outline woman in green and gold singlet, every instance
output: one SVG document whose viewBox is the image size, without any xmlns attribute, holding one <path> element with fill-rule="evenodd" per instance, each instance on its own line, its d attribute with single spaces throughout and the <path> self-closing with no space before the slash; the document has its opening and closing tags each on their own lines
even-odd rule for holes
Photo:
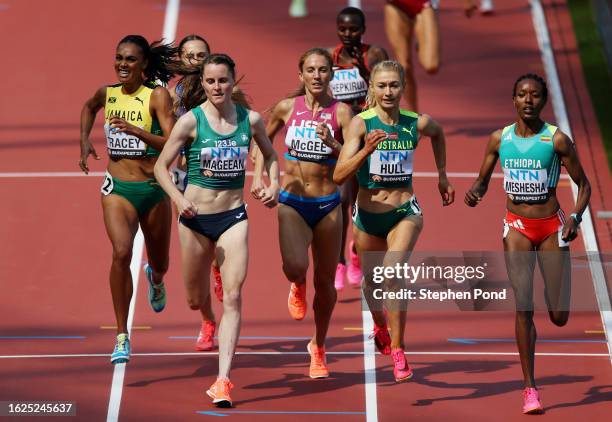
<svg viewBox="0 0 612 422">
<path fill-rule="evenodd" d="M 367 98 L 367 109 L 353 118 L 334 173 L 334 183 L 341 184 L 357 172 L 359 190 L 353 214 L 353 235 L 357 250 L 363 259 L 363 253 L 377 251 L 384 256 L 383 265 L 392 266 L 400 262 L 406 262 L 415 245 L 423 226 L 422 213 L 412 189 L 413 154 L 422 135 L 431 138 L 439 179 L 438 188 L 445 206 L 454 202 L 454 191 L 447 179 L 445 168 L 445 141 L 443 130 L 431 117 L 400 109 L 399 105 L 404 85 L 404 71 L 399 63 L 392 61 L 383 61 L 374 66 L 371 73 Z M 392 356 L 394 365 L 394 378 L 398 383 L 412 378 L 412 371 L 405 358 L 403 337 L 406 318 L 406 301 L 381 301 L 376 297 L 374 280 L 366 276 L 363 285 L 364 294 L 374 321 L 374 341 L 380 352 Z M 384 288 L 396 290 L 401 283 L 386 284 Z M 387 314 L 392 336 L 387 329 Z"/>
<path fill-rule="evenodd" d="M 537 257 L 545 285 L 545 297 L 551 321 L 558 326 L 563 326 L 568 322 L 571 291 L 571 274 L 569 250 L 569 242 L 577 238 L 577 231 L 590 197 L 591 188 L 576 154 L 573 141 L 556 127 L 541 120 L 540 113 L 547 101 L 548 91 L 545 81 L 536 74 L 524 74 L 516 80 L 513 90 L 513 100 L 518 117 L 516 122 L 491 134 L 479 175 L 472 187 L 466 194 L 465 203 L 472 207 L 479 204 L 487 190 L 492 173 L 499 158 L 504 177 L 504 189 L 507 195 L 503 237 L 507 271 L 516 299 L 515 329 L 525 386 L 523 394 L 523 413 L 539 413 L 543 410 L 534 379 L 534 354 L 537 334 L 533 320 L 533 273 Z M 565 218 L 556 196 L 556 187 L 559 180 L 561 164 L 565 167 L 571 178 L 578 185 L 578 194 L 573 212 L 569 219 Z"/>
<path fill-rule="evenodd" d="M 183 271 L 190 309 L 199 310 L 202 302 L 210 295 L 209 274 L 211 262 L 215 256 L 220 266 L 223 289 L 223 314 L 219 327 L 219 367 L 218 378 L 206 392 L 218 407 L 230 407 L 232 403 L 230 392 L 234 385 L 229 380 L 230 368 L 239 334 L 241 319 L 241 289 L 246 277 L 248 261 L 248 222 L 243 193 L 246 165 L 251 139 L 255 140 L 265 159 L 266 168 L 270 177 L 270 186 L 261 189 L 257 196 L 265 206 L 275 207 L 279 191 L 279 170 L 276 155 L 266 134 L 264 123 L 260 115 L 232 101 L 232 90 L 235 84 L 235 64 L 229 56 L 222 54 L 211 54 L 204 60 L 201 74 L 191 75 L 182 80 L 186 93 L 194 91 L 190 88 L 197 83 L 204 87 L 206 102 L 200 96 L 183 98 L 184 105 L 190 110 L 179 119 L 155 167 L 155 175 L 176 206 L 180 214 L 179 235 L 181 243 Z M 169 174 L 169 169 L 184 146 L 187 165 L 188 181 L 184 194 L 177 189 Z"/>
<path fill-rule="evenodd" d="M 166 83 L 172 75 L 168 68 L 175 54 L 174 48 L 160 43 L 150 44 L 140 35 L 129 35 L 122 39 L 117 46 L 115 58 L 115 70 L 119 84 L 101 87 L 85 104 L 81 113 L 81 157 L 78 165 L 87 174 L 89 170 L 87 160 L 90 154 L 96 159 L 100 159 L 89 139 L 90 134 L 97 112 L 104 107 L 105 113 L 105 129 L 107 149 L 110 158 L 101 190 L 101 197 L 105 226 L 113 248 L 110 283 L 117 325 L 117 340 L 110 363 L 125 363 L 129 361 L 130 347 L 127 323 L 130 302 L 133 294 L 130 266 L 133 242 L 140 224 L 150 262 L 143 267 L 149 284 L 149 301 L 154 311 L 159 312 L 165 307 L 165 290 L 162 279 L 168 268 L 171 219 L 170 202 L 154 178 L 153 169 L 156 160 L 175 122 L 170 95 L 165 88 L 156 85 L 156 79 Z"/>
</svg>

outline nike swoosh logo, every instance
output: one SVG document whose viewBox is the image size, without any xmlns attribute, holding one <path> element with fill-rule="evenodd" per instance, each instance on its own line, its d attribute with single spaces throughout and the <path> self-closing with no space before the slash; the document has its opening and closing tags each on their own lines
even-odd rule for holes
<svg viewBox="0 0 612 422">
<path fill-rule="evenodd" d="M 323 209 L 333 204 L 331 203 L 329 203 L 325 205 L 321 205 L 320 204 L 319 209 Z"/>
<path fill-rule="evenodd" d="M 296 112 L 296 115 L 300 116 L 301 115 L 309 112 L 307 111 L 302 111 L 300 112 Z"/>
</svg>

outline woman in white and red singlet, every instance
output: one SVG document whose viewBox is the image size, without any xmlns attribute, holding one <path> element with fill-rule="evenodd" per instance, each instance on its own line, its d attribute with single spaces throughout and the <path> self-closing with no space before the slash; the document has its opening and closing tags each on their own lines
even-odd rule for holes
<svg viewBox="0 0 612 422">
<path fill-rule="evenodd" d="M 342 219 L 338 186 L 331 181 L 337 157 L 342 147 L 343 134 L 353 117 L 350 107 L 334 99 L 329 93 L 329 84 L 333 76 L 332 57 L 326 49 L 313 48 L 303 54 L 299 62 L 299 76 L 302 86 L 298 92 L 274 105 L 267 127 L 268 136 L 272 139 L 283 128 L 285 132 L 285 175 L 283 179 L 278 210 L 281 254 L 283 261 L 283 270 L 291 285 L 288 303 L 290 315 L 297 320 L 303 319 L 306 312 L 306 277 L 309 260 L 307 248 L 311 247 L 314 266 L 314 305 L 315 332 L 307 347 L 311 357 L 310 378 L 324 378 L 329 376 L 325 358 L 325 339 L 336 300 L 334 278 L 340 250 Z M 263 168 L 260 154 L 256 164 L 253 195 L 258 198 Z"/>
</svg>

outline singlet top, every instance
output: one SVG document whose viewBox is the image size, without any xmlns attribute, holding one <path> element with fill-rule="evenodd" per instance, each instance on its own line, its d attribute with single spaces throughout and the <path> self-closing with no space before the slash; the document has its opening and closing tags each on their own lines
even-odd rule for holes
<svg viewBox="0 0 612 422">
<path fill-rule="evenodd" d="M 539 133 L 531 137 L 523 138 L 516 135 L 515 130 L 516 123 L 503 128 L 499 150 L 500 163 L 504 174 L 504 189 L 510 199 L 515 203 L 543 203 L 547 201 L 549 196 L 549 188 L 555 188 L 559 180 L 561 160 L 554 150 L 553 138 L 558 128 L 545 122 Z"/>
<path fill-rule="evenodd" d="M 129 123 L 155 135 L 164 136 L 158 120 L 151 115 L 149 106 L 151 94 L 157 85 L 147 82 L 131 94 L 122 93 L 122 84 L 111 85 L 106 88 L 105 113 L 105 121 L 104 128 L 107 141 L 107 150 L 110 158 L 121 158 L 136 159 L 153 156 L 159 156 L 160 152 L 149 146 L 137 136 L 120 132 L 110 127 L 110 119 L 115 116 L 123 119 Z"/>
<path fill-rule="evenodd" d="M 367 52 L 371 46 L 362 43 L 362 53 L 363 61 L 366 67 L 367 74 L 361 74 L 355 58 L 352 65 L 339 65 L 340 55 L 343 45 L 339 44 L 334 50 L 332 55 L 334 75 L 330 85 L 333 97 L 348 104 L 354 109 L 360 109 L 364 106 L 368 88 L 370 70 L 367 66 Z"/>
<path fill-rule="evenodd" d="M 312 111 L 307 108 L 304 96 L 299 96 L 294 98 L 294 104 L 293 111 L 285 126 L 286 130 L 285 143 L 287 150 L 284 157 L 289 160 L 294 160 L 312 162 L 321 164 L 334 165 L 337 159 L 338 153 L 333 149 L 326 145 L 316 134 L 316 128 L 319 123 L 324 122 L 329 128 L 333 137 L 339 142 L 343 144 L 342 132 L 340 127 L 338 126 L 336 114 L 338 101 L 334 100 L 327 107 L 320 109 L 314 117 Z"/>
<path fill-rule="evenodd" d="M 394 187 L 412 187 L 413 153 L 417 146 L 419 137 L 417 128 L 418 114 L 410 111 L 400 109 L 399 120 L 396 125 L 387 125 L 380 120 L 374 109 L 370 109 L 358 114 L 364 120 L 366 127 L 366 132 L 365 136 L 373 130 L 380 129 L 386 132 L 387 138 L 378 144 L 376 150 L 370 154 L 358 170 L 357 175 L 359 186 L 370 189 Z"/>
<path fill-rule="evenodd" d="M 244 186 L 246 163 L 252 135 L 249 118 L 249 110 L 238 104 L 235 104 L 237 116 L 237 128 L 233 133 L 225 135 L 218 134 L 211 127 L 202 108 L 198 106 L 191 110 L 196 119 L 196 137 L 190 145 L 184 149 L 187 162 L 188 183 L 213 190 L 225 190 L 238 189 Z"/>
</svg>

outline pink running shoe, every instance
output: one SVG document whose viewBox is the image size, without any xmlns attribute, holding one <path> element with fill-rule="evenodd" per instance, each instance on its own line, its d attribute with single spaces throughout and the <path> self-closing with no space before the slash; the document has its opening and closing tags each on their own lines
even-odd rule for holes
<svg viewBox="0 0 612 422">
<path fill-rule="evenodd" d="M 372 333 L 369 338 L 373 338 L 376 346 L 380 353 L 387 355 L 391 354 L 391 339 L 388 330 L 387 325 L 379 326 L 374 322 L 374 329 Z"/>
<path fill-rule="evenodd" d="M 396 383 L 403 382 L 409 380 L 413 375 L 412 369 L 410 367 L 405 358 L 404 352 L 402 348 L 396 348 L 391 351 L 392 358 L 394 363 L 394 369 L 393 371 Z"/>
<path fill-rule="evenodd" d="M 213 350 L 214 346 L 214 336 L 216 328 L 216 324 L 211 321 L 203 321 L 196 343 L 195 347 L 196 351 L 209 351 Z"/>
<path fill-rule="evenodd" d="M 219 267 L 213 264 L 211 267 L 214 278 L 214 291 L 217 298 L 221 304 L 223 301 L 223 291 L 222 280 L 221 276 L 220 269 Z"/>
<path fill-rule="evenodd" d="M 341 291 L 344 287 L 345 283 L 345 278 L 347 271 L 346 265 L 342 264 L 343 263 L 338 263 L 336 271 L 335 276 L 334 286 L 337 291 Z"/>
<path fill-rule="evenodd" d="M 354 246 L 354 242 L 352 240 L 349 245 L 349 251 L 350 259 L 349 264 L 347 270 L 347 278 L 350 285 L 355 286 L 360 286 L 363 278 L 363 273 L 361 269 L 360 260 L 358 255 L 353 250 Z"/>
<path fill-rule="evenodd" d="M 543 412 L 543 408 L 541 403 L 539 399 L 539 395 L 537 389 L 528 387 L 524 389 L 523 394 L 523 402 L 524 400 L 523 409 L 523 414 L 539 414 Z"/>
</svg>

